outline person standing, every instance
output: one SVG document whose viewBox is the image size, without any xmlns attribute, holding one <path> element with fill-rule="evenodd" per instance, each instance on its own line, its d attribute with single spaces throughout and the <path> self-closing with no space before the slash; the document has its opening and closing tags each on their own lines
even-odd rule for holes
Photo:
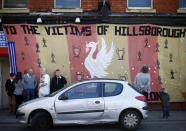
<svg viewBox="0 0 186 131">
<path fill-rule="evenodd" d="M 51 93 L 52 93 L 64 87 L 65 84 L 67 84 L 66 78 L 61 75 L 61 71 L 58 69 L 56 69 L 55 72 L 54 76 L 51 81 L 50 92 Z"/>
<path fill-rule="evenodd" d="M 16 109 L 15 107 L 16 111 L 17 111 L 18 106 L 23 102 L 23 97 L 22 92 L 23 94 L 24 87 L 22 79 L 22 73 L 21 72 L 17 72 L 17 74 L 15 80 L 15 88 L 14 92 L 16 105 Z"/>
<path fill-rule="evenodd" d="M 169 118 L 170 114 L 170 110 L 169 112 L 170 108 L 169 110 L 170 106 L 169 102 L 170 98 L 169 95 L 166 90 L 165 88 L 161 88 L 160 97 L 161 102 L 162 106 L 163 118 L 167 118 L 165 119 Z"/>
<path fill-rule="evenodd" d="M 41 74 L 39 86 L 38 96 L 41 97 L 42 97 L 46 96 L 50 94 L 50 77 L 47 73 L 46 68 L 42 68 L 41 70 Z"/>
<path fill-rule="evenodd" d="M 136 75 L 134 84 L 138 91 L 139 90 L 146 98 L 147 99 L 148 99 L 148 95 L 149 95 L 151 91 L 150 82 L 151 84 L 151 79 L 148 66 L 146 65 L 144 65 L 141 70 L 141 72 L 140 72 Z"/>
<path fill-rule="evenodd" d="M 30 68 L 26 74 L 25 74 L 23 78 L 24 88 L 28 96 L 28 100 L 34 99 L 35 97 L 35 89 L 37 85 L 37 83 L 35 75 L 33 74 L 33 70 Z"/>
<path fill-rule="evenodd" d="M 15 74 L 14 73 L 10 73 L 9 76 L 9 78 L 7 79 L 5 84 L 6 92 L 8 96 L 9 107 L 9 111 L 10 113 L 14 113 L 15 111 L 15 98 L 13 93 L 15 89 L 15 84 L 14 86 L 15 82 L 14 80 L 15 78 Z"/>
</svg>

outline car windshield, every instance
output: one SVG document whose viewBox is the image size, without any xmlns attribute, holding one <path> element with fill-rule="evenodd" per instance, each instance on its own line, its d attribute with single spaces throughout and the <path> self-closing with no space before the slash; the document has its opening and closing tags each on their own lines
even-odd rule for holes
<svg viewBox="0 0 186 131">
<path fill-rule="evenodd" d="M 49 95 L 47 96 L 49 97 L 53 97 L 54 96 L 63 90 L 67 88 L 68 87 L 65 87 L 61 89 L 56 91 Z"/>
<path fill-rule="evenodd" d="M 52 97 L 59 93 L 60 92 L 68 87 L 69 87 L 75 83 L 70 83 L 72 84 L 65 85 L 65 87 L 52 93 L 48 95 L 48 97 Z"/>
</svg>

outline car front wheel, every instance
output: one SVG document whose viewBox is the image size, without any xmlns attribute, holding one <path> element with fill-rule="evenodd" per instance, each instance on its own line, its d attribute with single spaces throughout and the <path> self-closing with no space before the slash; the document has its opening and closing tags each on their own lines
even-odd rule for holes
<svg viewBox="0 0 186 131">
<path fill-rule="evenodd" d="M 141 121 L 140 114 L 138 112 L 134 111 L 128 111 L 124 112 L 122 115 L 121 113 L 120 122 L 121 127 L 127 130 L 134 130 L 138 128 L 139 128 Z"/>
<path fill-rule="evenodd" d="M 36 114 L 33 116 L 33 118 L 31 122 L 31 126 L 34 130 L 39 131 L 45 131 L 49 129 L 52 125 L 52 121 L 50 117 L 47 113 L 43 112 L 40 112 Z"/>
</svg>

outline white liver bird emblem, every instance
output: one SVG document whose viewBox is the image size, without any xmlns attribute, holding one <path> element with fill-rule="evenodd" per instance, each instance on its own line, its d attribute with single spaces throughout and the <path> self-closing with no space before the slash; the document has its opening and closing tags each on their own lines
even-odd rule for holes
<svg viewBox="0 0 186 131">
<path fill-rule="evenodd" d="M 115 48 L 113 44 L 113 41 L 109 50 L 107 50 L 107 46 L 105 42 L 104 38 L 102 38 L 102 43 L 101 48 L 96 57 L 97 58 L 93 58 L 93 55 L 96 50 L 98 43 L 94 42 L 90 42 L 86 44 L 86 51 L 87 53 L 90 48 L 90 51 L 86 58 L 84 63 L 87 70 L 89 71 L 91 78 L 98 77 L 96 78 L 101 78 L 105 77 L 108 73 L 107 74 L 106 70 L 110 64 L 111 64 L 114 53 Z"/>
</svg>

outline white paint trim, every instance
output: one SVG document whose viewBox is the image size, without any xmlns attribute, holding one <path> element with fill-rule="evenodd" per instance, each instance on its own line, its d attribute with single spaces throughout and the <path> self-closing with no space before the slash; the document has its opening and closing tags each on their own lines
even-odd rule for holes
<svg viewBox="0 0 186 131">
<path fill-rule="evenodd" d="M 126 9 L 126 12 L 130 12 L 139 13 L 156 13 L 156 9 Z"/>
<path fill-rule="evenodd" d="M 29 9 L 23 8 L 4 8 L 0 10 L 0 13 L 28 13 L 31 11 Z"/>
<path fill-rule="evenodd" d="M 186 13 L 186 8 L 179 8 L 177 11 L 177 13 Z"/>
<path fill-rule="evenodd" d="M 63 9 L 56 8 L 52 9 L 52 12 L 83 12 L 83 10 L 78 8 L 76 9 Z"/>
</svg>

